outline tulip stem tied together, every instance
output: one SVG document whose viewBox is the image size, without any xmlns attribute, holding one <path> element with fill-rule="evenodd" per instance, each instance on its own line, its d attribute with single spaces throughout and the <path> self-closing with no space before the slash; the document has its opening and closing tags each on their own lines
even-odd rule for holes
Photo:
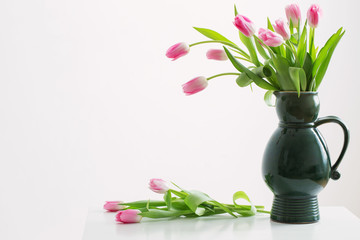
<svg viewBox="0 0 360 240">
<path fill-rule="evenodd" d="M 191 95 L 203 90 L 208 86 L 208 80 L 219 76 L 228 75 L 237 75 L 236 82 L 238 86 L 243 87 L 251 86 L 252 83 L 265 90 L 265 101 L 270 107 L 272 102 L 271 97 L 274 91 L 297 91 L 299 97 L 302 91 L 317 91 L 324 77 L 335 49 L 345 32 L 342 27 L 330 37 L 328 41 L 320 48 L 315 45 L 315 30 L 318 26 L 322 11 L 320 7 L 316 4 L 312 4 L 308 10 L 305 21 L 302 21 L 300 7 L 296 4 L 291 4 L 285 7 L 286 22 L 280 18 L 273 23 L 267 17 L 267 28 L 259 28 L 257 35 L 255 25 L 248 17 L 239 14 L 235 5 L 234 8 L 235 16 L 233 24 L 239 32 L 240 41 L 248 51 L 243 50 L 236 42 L 230 40 L 221 34 L 211 29 L 194 27 L 194 29 L 209 39 L 188 45 L 185 43 L 178 43 L 169 48 L 166 55 L 174 60 L 187 54 L 191 47 L 202 44 L 213 43 L 222 45 L 224 49 L 209 49 L 206 55 L 208 59 L 220 61 L 230 60 L 231 64 L 240 72 L 237 74 L 218 74 L 206 79 L 205 77 L 198 77 L 182 85 L 185 95 Z M 237 60 L 246 62 L 246 66 Z M 234 56 L 233 53 L 239 54 L 241 56 Z"/>
</svg>

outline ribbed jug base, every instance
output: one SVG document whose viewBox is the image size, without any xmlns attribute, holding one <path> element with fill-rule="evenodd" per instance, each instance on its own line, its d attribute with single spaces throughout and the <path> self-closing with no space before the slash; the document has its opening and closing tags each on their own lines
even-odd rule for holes
<svg viewBox="0 0 360 240">
<path fill-rule="evenodd" d="M 297 224 L 306 223 L 313 223 L 319 221 L 320 217 L 319 212 L 317 196 L 313 196 L 304 198 L 287 198 L 280 196 L 275 196 L 274 199 L 272 208 L 271 213 L 271 219 L 274 221 L 284 223 L 293 223 Z"/>
</svg>

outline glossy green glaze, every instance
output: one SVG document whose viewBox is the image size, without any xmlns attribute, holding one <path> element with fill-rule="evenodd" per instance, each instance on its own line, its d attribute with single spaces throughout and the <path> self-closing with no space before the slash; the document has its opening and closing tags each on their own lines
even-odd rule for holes
<svg viewBox="0 0 360 240">
<path fill-rule="evenodd" d="M 276 111 L 280 121 L 278 127 L 271 137 L 266 147 L 263 159 L 262 173 L 265 181 L 275 195 L 271 215 L 271 220 L 287 223 L 309 223 L 318 221 L 320 219 L 317 199 L 317 195 L 327 184 L 330 178 L 337 179 L 341 176 L 336 170 L 342 159 L 348 145 L 349 135 L 348 131 L 346 127 L 339 118 L 331 116 L 323 118 L 317 119 L 320 105 L 318 94 L 314 92 L 302 92 L 299 98 L 296 92 L 275 92 L 276 100 Z M 316 127 L 320 125 L 329 122 L 337 123 L 343 128 L 345 139 L 342 151 L 336 162 L 332 167 L 328 150 L 325 141 Z"/>
</svg>

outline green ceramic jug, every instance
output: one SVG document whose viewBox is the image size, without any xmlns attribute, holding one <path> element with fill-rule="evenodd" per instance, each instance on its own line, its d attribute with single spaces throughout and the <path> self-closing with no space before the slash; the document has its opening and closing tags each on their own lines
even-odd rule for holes
<svg viewBox="0 0 360 240">
<path fill-rule="evenodd" d="M 273 92 L 276 97 L 276 109 L 278 117 L 280 121 L 278 127 L 272 135 L 266 147 L 263 158 L 262 171 L 264 179 L 268 186 L 274 194 L 274 199 L 271 212 L 271 219 L 278 222 L 289 223 L 310 223 L 318 221 L 320 217 L 319 212 L 317 196 L 320 191 L 327 185 L 329 178 L 335 180 L 339 179 L 340 175 L 337 169 L 344 155 L 348 145 L 349 139 L 349 132 L 346 126 L 339 118 L 332 116 L 317 118 L 320 105 L 319 98 L 317 92 L 301 92 L 300 96 L 295 92 L 279 91 L 281 92 Z M 332 166 L 326 142 L 316 127 L 330 122 L 339 124 L 342 128 L 344 133 L 344 143 L 340 155 L 335 163 Z"/>
</svg>

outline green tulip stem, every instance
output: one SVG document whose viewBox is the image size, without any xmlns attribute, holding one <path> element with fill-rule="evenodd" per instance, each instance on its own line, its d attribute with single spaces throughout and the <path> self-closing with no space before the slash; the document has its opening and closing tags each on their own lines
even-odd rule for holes
<svg viewBox="0 0 360 240">
<path fill-rule="evenodd" d="M 287 43 L 285 41 L 284 45 L 290 50 L 292 50 L 290 51 L 294 54 L 295 58 L 297 58 L 297 54 L 293 48 Z"/>
<path fill-rule="evenodd" d="M 254 63 L 252 61 L 241 57 L 235 56 L 234 55 L 235 58 L 246 61 L 250 63 Z"/>
<path fill-rule="evenodd" d="M 228 75 L 237 75 L 237 76 L 241 74 L 239 73 L 222 73 L 220 74 L 214 75 L 210 77 L 207 78 L 207 80 L 208 80 L 218 77 Z"/>
<path fill-rule="evenodd" d="M 211 40 L 207 41 L 203 41 L 190 44 L 189 47 L 192 47 L 200 44 L 211 43 L 220 43 L 224 45 L 226 45 L 239 51 L 238 53 L 240 54 L 249 60 L 250 60 L 250 56 L 243 50 L 236 45 L 225 41 L 217 40 Z"/>
<path fill-rule="evenodd" d="M 188 194 L 184 192 L 180 192 L 173 189 L 169 189 L 171 193 L 175 194 L 176 195 L 181 198 L 185 198 Z"/>
<path fill-rule="evenodd" d="M 315 28 L 311 27 L 310 26 L 309 39 L 309 53 L 312 59 L 314 60 L 316 56 L 314 43 L 315 33 Z"/>
<path fill-rule="evenodd" d="M 256 212 L 263 213 L 271 214 L 270 213 L 272 212 L 260 209 L 256 209 Z M 234 207 L 228 207 L 230 211 L 235 212 L 237 211 L 235 210 L 241 210 L 241 209 Z"/>
<path fill-rule="evenodd" d="M 263 42 L 263 40 L 254 35 L 253 34 L 254 38 L 255 39 L 261 43 L 262 45 L 266 47 L 266 48 L 273 57 L 275 53 L 274 53 L 272 49 Z"/>
</svg>

